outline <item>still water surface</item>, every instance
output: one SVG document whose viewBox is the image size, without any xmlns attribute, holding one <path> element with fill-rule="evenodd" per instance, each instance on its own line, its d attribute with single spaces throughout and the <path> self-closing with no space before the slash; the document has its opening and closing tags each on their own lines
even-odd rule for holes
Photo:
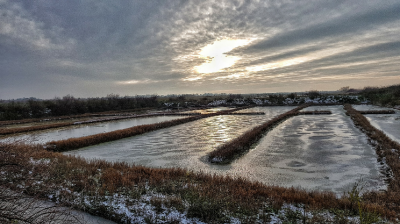
<svg viewBox="0 0 400 224">
<path fill-rule="evenodd" d="M 68 153 L 75 154 L 89 158 L 99 158 L 111 161 L 121 161 L 148 166 L 159 167 L 189 167 L 193 158 L 203 161 L 206 154 L 225 142 L 237 137 L 245 131 L 266 121 L 277 115 L 295 108 L 288 106 L 283 107 L 265 107 L 253 108 L 239 111 L 252 112 L 250 111 L 265 112 L 265 115 L 223 115 L 211 117 L 164 129 L 159 130 L 141 135 L 88 147 Z"/>
<path fill-rule="evenodd" d="M 171 120 L 184 118 L 180 116 L 158 116 L 156 117 L 138 118 L 126 119 L 114 121 L 86 124 L 70 126 L 61 128 L 51 129 L 41 131 L 31 132 L 28 134 L 22 134 L 16 135 L 2 139 L 2 141 L 13 140 L 24 140 L 29 141 L 33 143 L 45 143 L 51 141 L 87 136 L 102 133 L 128 128 L 141 125 L 157 123 Z"/>
<path fill-rule="evenodd" d="M 139 165 L 155 167 L 179 167 L 196 171 L 241 177 L 273 185 L 302 187 L 308 189 L 331 190 L 340 194 L 349 189 L 358 179 L 362 178 L 368 189 L 385 189 L 385 184 L 382 180 L 374 150 L 368 145 L 366 137 L 353 125 L 349 117 L 345 115 L 342 106 L 312 107 L 306 110 L 331 110 L 333 115 L 306 115 L 290 118 L 271 131 L 251 150 L 244 156 L 228 165 L 216 165 L 206 162 L 206 155 L 220 145 L 238 136 L 247 130 L 295 107 L 286 107 L 262 107 L 247 109 L 246 112 L 265 112 L 266 115 L 249 116 L 227 115 L 213 117 L 148 133 L 142 135 L 84 148 L 66 153 L 90 159 L 104 159 L 108 161 L 122 161 Z"/>
</svg>

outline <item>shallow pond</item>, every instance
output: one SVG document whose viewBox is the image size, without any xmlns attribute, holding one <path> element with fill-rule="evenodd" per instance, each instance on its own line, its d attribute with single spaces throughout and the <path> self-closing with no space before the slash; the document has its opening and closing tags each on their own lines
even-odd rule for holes
<svg viewBox="0 0 400 224">
<path fill-rule="evenodd" d="M 370 114 L 364 115 L 370 122 L 375 128 L 379 129 L 384 132 L 387 136 L 391 138 L 391 139 L 400 143 L 400 111 L 395 109 L 385 107 L 381 107 L 372 105 L 352 105 L 354 109 L 359 110 L 393 110 L 397 113 L 393 114 Z"/>
<path fill-rule="evenodd" d="M 60 123 L 71 122 L 80 122 L 97 120 L 104 119 L 110 119 L 118 117 L 116 116 L 104 116 L 98 117 L 93 116 L 93 117 L 74 118 L 66 119 L 60 119 L 58 120 L 54 118 L 54 120 L 45 120 L 38 122 L 21 123 L 4 125 L 0 125 L 0 128 L 8 129 L 17 128 L 31 127 L 34 126 L 48 125 Z"/>
<path fill-rule="evenodd" d="M 379 172 L 379 168 L 374 150 L 368 145 L 366 137 L 353 125 L 350 119 L 344 113 L 342 106 L 318 107 L 312 107 L 307 110 L 331 110 L 333 115 L 306 115 L 290 118 L 271 131 L 251 150 L 246 155 L 229 165 L 212 165 L 205 160 L 207 154 L 223 143 L 238 136 L 247 130 L 293 108 L 289 107 L 260 107 L 247 109 L 246 112 L 263 112 L 267 114 L 259 116 L 231 115 L 217 116 L 133 137 L 68 152 L 66 154 L 78 155 L 84 158 L 92 159 L 96 158 L 111 161 L 122 161 L 139 165 L 155 167 L 179 167 L 197 171 L 241 177 L 273 185 L 302 187 L 308 189 L 331 190 L 338 193 L 348 190 L 358 179 L 363 178 L 367 188 L 386 188 Z"/>
<path fill-rule="evenodd" d="M 46 142 L 59 140 L 71 138 L 87 136 L 96 134 L 118 130 L 140 125 L 150 124 L 184 118 L 181 116 L 155 116 L 157 117 L 136 118 L 96 123 L 69 126 L 65 127 L 32 132 L 21 134 L 15 135 L 5 138 L 1 139 L 1 141 L 6 141 L 10 140 L 15 141 L 24 140 L 33 143 L 46 143 Z"/>
<path fill-rule="evenodd" d="M 101 144 L 94 146 L 83 148 L 79 150 L 69 152 L 69 154 L 74 154 L 89 158 L 99 158 L 114 161 L 121 161 L 148 166 L 159 167 L 167 167 L 182 166 L 185 162 L 188 167 L 193 158 L 199 159 L 218 146 L 238 136 L 247 130 L 277 115 L 293 109 L 295 107 L 266 107 L 262 108 L 252 108 L 253 111 L 260 111 L 265 112 L 265 115 L 223 115 L 211 117 L 164 129 L 159 130 L 141 135 Z M 250 108 L 245 111 L 251 111 Z"/>
</svg>

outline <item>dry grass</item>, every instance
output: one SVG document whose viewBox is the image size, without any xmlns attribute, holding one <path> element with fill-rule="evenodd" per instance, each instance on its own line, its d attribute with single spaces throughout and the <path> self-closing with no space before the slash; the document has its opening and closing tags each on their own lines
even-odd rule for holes
<svg viewBox="0 0 400 224">
<path fill-rule="evenodd" d="M 328 115 L 333 113 L 330 111 L 320 111 L 314 110 L 316 111 L 302 111 L 297 113 L 297 115 Z"/>
<path fill-rule="evenodd" d="M 393 110 L 369 110 L 365 111 L 357 111 L 361 114 L 395 114 L 395 111 Z"/>
<path fill-rule="evenodd" d="M 250 182 L 240 178 L 226 177 L 193 172 L 178 168 L 165 169 L 157 168 L 149 168 L 121 163 L 112 163 L 98 160 L 94 160 L 89 162 L 83 159 L 44 150 L 37 146 L 0 144 L 0 159 L 1 163 L 17 164 L 17 166 L 1 166 L 0 180 L 2 186 L 12 189 L 17 190 L 23 185 L 27 194 L 45 197 L 59 191 L 57 199 L 66 203 L 78 200 L 78 195 L 90 196 L 94 200 L 102 201 L 105 196 L 114 194 L 129 195 L 133 199 L 149 191 L 160 193 L 174 199 L 167 203 L 155 198 L 151 201 L 156 205 L 162 203 L 180 207 L 188 203 L 188 216 L 198 217 L 205 221 L 212 221 L 223 216 L 222 211 L 228 211 L 233 214 L 244 214 L 248 216 L 258 214 L 259 210 L 268 206 L 273 209 L 279 209 L 285 203 L 302 203 L 310 210 L 321 209 L 346 209 L 357 215 L 358 208 L 346 195 L 338 199 L 333 192 L 306 191 L 301 189 L 269 186 L 256 182 Z M 367 199 L 363 205 L 364 210 L 378 213 L 388 218 L 394 218 L 399 211 L 398 207 L 388 207 L 386 202 L 375 200 L 370 203 Z M 85 209 L 89 212 L 119 221 L 117 216 L 111 216 L 110 211 L 104 212 L 103 207 L 87 208 L 83 203 L 73 205 L 79 209 Z M 379 193 L 375 193 L 377 198 L 382 198 Z"/>
<path fill-rule="evenodd" d="M 22 133 L 26 132 L 43 130 L 53 128 L 57 128 L 69 126 L 74 125 L 74 122 L 64 122 L 60 123 L 50 124 L 43 125 L 39 125 L 27 127 L 15 128 L 0 129 L 0 135 L 6 135 L 11 134 Z"/>
<path fill-rule="evenodd" d="M 235 112 L 237 113 L 229 113 L 225 115 L 265 115 L 265 113 L 263 112 L 251 112 L 243 113 L 239 113 Z"/>
<path fill-rule="evenodd" d="M 43 122 L 57 120 L 65 120 L 79 118 L 92 117 L 97 115 L 98 113 L 96 114 L 84 114 L 78 115 L 62 116 L 54 117 L 36 118 L 28 119 L 16 120 L 12 120 L 0 121 L 0 126 L 3 126 L 17 124 L 24 124 L 36 122 Z"/>
<path fill-rule="evenodd" d="M 154 109 L 156 108 L 139 108 L 137 109 L 124 110 L 116 111 L 108 111 L 93 113 L 87 113 L 76 115 L 54 116 L 48 117 L 36 118 L 17 120 L 8 120 L 0 121 L 0 126 L 3 126 L 17 124 L 24 124 L 36 122 L 42 122 L 58 120 L 64 120 L 80 118 L 92 117 L 113 116 L 130 116 L 134 114 L 132 113 L 139 114 L 143 114 L 147 112 L 149 110 Z"/>
</svg>

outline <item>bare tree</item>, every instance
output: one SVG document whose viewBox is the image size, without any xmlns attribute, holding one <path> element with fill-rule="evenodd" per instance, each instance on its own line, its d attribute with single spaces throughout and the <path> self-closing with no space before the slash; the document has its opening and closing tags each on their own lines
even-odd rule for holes
<svg viewBox="0 0 400 224">
<path fill-rule="evenodd" d="M 342 87 L 338 90 L 341 92 L 345 93 L 349 91 L 350 89 L 350 87 L 348 86 L 344 86 L 346 87 Z"/>
<path fill-rule="evenodd" d="M 321 95 L 319 91 L 315 90 L 309 90 L 307 94 L 310 99 L 314 99 L 320 96 Z"/>
</svg>

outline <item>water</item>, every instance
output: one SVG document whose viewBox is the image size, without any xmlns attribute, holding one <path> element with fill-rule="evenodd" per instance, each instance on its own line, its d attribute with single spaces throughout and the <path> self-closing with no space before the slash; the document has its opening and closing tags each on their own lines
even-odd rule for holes
<svg viewBox="0 0 400 224">
<path fill-rule="evenodd" d="M 400 143 L 400 111 L 398 110 L 394 110 L 397 113 L 393 114 L 370 114 L 364 115 L 375 128 L 379 129 L 384 132 L 387 136 L 391 138 L 391 139 Z M 372 105 L 352 105 L 354 109 L 359 110 L 393 110 L 392 108 L 381 107 Z"/>
<path fill-rule="evenodd" d="M 367 189 L 385 189 L 385 184 L 382 180 L 374 150 L 368 145 L 366 137 L 353 125 L 349 117 L 345 115 L 342 106 L 331 106 L 327 107 L 313 107 L 306 110 L 331 110 L 333 115 L 306 115 L 290 118 L 271 131 L 251 150 L 244 156 L 228 165 L 216 165 L 206 162 L 206 155 L 220 145 L 238 136 L 247 130 L 270 119 L 275 116 L 290 110 L 295 107 L 261 107 L 248 109 L 244 112 L 265 112 L 266 115 L 251 116 L 227 115 L 213 117 L 133 137 L 76 150 L 66 153 L 90 159 L 96 158 L 111 161 L 122 161 L 139 165 L 155 167 L 179 167 L 192 170 L 244 178 L 269 184 L 289 187 L 294 186 L 308 189 L 329 190 L 339 193 L 349 189 L 358 179 L 363 178 Z"/>
<path fill-rule="evenodd" d="M 45 143 L 51 141 L 80 137 L 86 136 L 118 130 L 140 125 L 150 124 L 177 119 L 184 118 L 179 116 L 159 116 L 155 117 L 139 118 L 125 119 L 121 120 L 88 124 L 77 125 L 60 128 L 32 132 L 21 134 L 16 135 L 2 139 L 1 141 L 17 141 L 21 140 L 28 141 L 32 143 Z"/>
<path fill-rule="evenodd" d="M 12 124 L 0 125 L 0 128 L 10 129 L 15 128 L 20 128 L 36 126 L 41 125 L 46 125 L 59 123 L 72 122 L 76 122 L 91 121 L 105 119 L 110 119 L 115 118 L 120 116 L 104 116 L 98 117 L 92 116 L 94 117 L 73 118 L 68 119 L 64 119 L 56 120 L 58 119 L 51 120 L 51 119 L 38 122 L 20 123 Z"/>
<path fill-rule="evenodd" d="M 89 158 L 96 158 L 105 159 L 111 161 L 120 161 L 155 167 L 180 167 L 191 168 L 192 160 L 199 160 L 204 161 L 204 156 L 211 151 L 220 145 L 238 136 L 253 127 L 272 118 L 277 115 L 293 109 L 295 107 L 264 107 L 247 109 L 247 112 L 252 111 L 265 112 L 265 115 L 226 115 L 216 116 L 148 133 L 138 136 L 136 136 L 85 148 L 75 151 L 69 152 L 69 154 L 74 154 Z"/>
<path fill-rule="evenodd" d="M 342 106 L 312 106 L 303 110 L 330 110 L 333 115 L 306 115 L 298 116 L 288 120 L 272 131 L 250 152 L 244 157 L 237 161 L 238 164 L 246 164 L 256 171 L 247 176 L 255 181 L 259 178 L 267 182 L 282 186 L 289 186 L 302 187 L 307 189 L 330 190 L 339 193 L 349 190 L 357 180 L 362 179 L 366 189 L 373 189 L 377 190 L 386 188 L 377 160 L 376 152 L 368 143 L 366 136 L 354 126 L 350 118 L 346 116 Z"/>
<path fill-rule="evenodd" d="M 195 113 L 208 114 L 222 111 L 227 110 L 229 110 L 233 108 L 225 107 L 214 107 L 216 108 L 200 109 L 196 110 L 184 111 L 181 113 Z"/>
</svg>

